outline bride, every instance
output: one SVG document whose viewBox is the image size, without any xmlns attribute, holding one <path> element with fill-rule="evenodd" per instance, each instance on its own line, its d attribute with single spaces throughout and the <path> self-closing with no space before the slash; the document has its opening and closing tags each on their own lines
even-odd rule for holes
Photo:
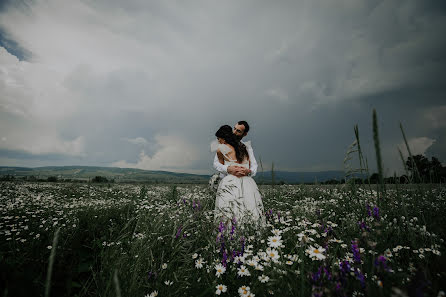
<svg viewBox="0 0 446 297">
<path fill-rule="evenodd" d="M 223 222 L 226 226 L 235 220 L 238 224 L 251 223 L 256 225 L 265 226 L 265 221 L 264 210 L 261 196 L 257 186 L 253 178 L 249 176 L 238 177 L 228 173 L 220 182 L 217 190 L 215 206 L 215 218 L 216 222 Z M 244 144 L 234 135 L 231 126 L 225 125 L 219 128 L 215 135 L 218 141 L 217 147 L 217 154 L 219 162 L 224 165 L 232 165 L 241 166 L 250 169 L 250 161 L 246 146 L 251 144 L 248 143 Z"/>
</svg>

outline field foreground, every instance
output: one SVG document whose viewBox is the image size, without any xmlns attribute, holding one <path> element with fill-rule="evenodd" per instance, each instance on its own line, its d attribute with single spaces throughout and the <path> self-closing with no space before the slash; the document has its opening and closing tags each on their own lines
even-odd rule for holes
<svg viewBox="0 0 446 297">
<path fill-rule="evenodd" d="M 2 182 L 0 186 L 0 287 L 2 296 L 157 296 L 356 296 L 444 296 L 446 277 L 445 237 L 446 189 L 438 185 L 398 186 L 380 193 L 368 187 L 360 188 L 353 185 L 339 186 L 260 186 L 268 224 L 265 229 L 214 222 L 213 213 L 214 199 L 205 186 L 150 186 L 118 184 L 104 185 L 57 183 L 24 183 Z"/>
</svg>

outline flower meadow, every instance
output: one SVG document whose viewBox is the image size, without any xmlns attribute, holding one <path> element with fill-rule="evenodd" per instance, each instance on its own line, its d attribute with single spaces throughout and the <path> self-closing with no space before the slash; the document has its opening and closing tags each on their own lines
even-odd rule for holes
<svg viewBox="0 0 446 297">
<path fill-rule="evenodd" d="M 1 280 L 0 287 L 2 296 L 216 296 L 444 296 L 446 277 L 445 237 L 446 193 L 444 186 L 432 184 L 412 185 L 395 185 L 378 192 L 376 186 L 359 186 L 352 184 L 331 186 L 309 185 L 260 186 L 267 224 L 263 229 L 252 225 L 240 225 L 237 221 L 215 222 L 213 212 L 215 198 L 204 185 L 179 185 L 93 184 L 2 182 L 0 186 L 0 252 Z"/>
</svg>

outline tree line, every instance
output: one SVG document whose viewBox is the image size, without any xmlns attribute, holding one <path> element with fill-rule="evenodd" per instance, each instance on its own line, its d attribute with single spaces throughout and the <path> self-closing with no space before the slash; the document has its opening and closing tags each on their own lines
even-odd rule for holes
<svg viewBox="0 0 446 297">
<path fill-rule="evenodd" d="M 430 159 L 423 155 L 419 154 L 414 156 L 409 156 L 404 163 L 405 171 L 406 173 L 400 176 L 396 176 L 396 175 L 384 178 L 384 183 L 391 184 L 400 183 L 398 184 L 419 183 L 446 183 L 446 166 L 442 166 L 442 164 L 437 157 L 432 157 Z M 357 177 L 350 179 L 356 183 L 375 184 L 379 183 L 379 173 L 374 173 L 368 177 L 362 178 Z M 345 183 L 345 179 L 340 180 L 330 180 L 322 183 L 325 184 L 340 184 Z"/>
</svg>

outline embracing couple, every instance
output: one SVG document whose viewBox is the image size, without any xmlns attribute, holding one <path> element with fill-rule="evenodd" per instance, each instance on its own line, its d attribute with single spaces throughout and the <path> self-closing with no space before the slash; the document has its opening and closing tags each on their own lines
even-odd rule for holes
<svg viewBox="0 0 446 297">
<path fill-rule="evenodd" d="M 247 134 L 249 130 L 249 124 L 245 121 L 240 121 L 232 128 L 228 125 L 221 126 L 215 134 L 218 140 L 211 145 L 213 151 L 216 151 L 214 162 L 214 167 L 219 173 L 220 178 L 217 189 L 215 205 L 215 221 L 222 222 L 226 225 L 236 222 L 241 224 L 248 223 L 263 226 L 265 225 L 265 220 L 262 199 L 256 183 L 252 177 L 257 173 L 257 164 L 250 141 L 244 143 L 242 140 Z"/>
</svg>

